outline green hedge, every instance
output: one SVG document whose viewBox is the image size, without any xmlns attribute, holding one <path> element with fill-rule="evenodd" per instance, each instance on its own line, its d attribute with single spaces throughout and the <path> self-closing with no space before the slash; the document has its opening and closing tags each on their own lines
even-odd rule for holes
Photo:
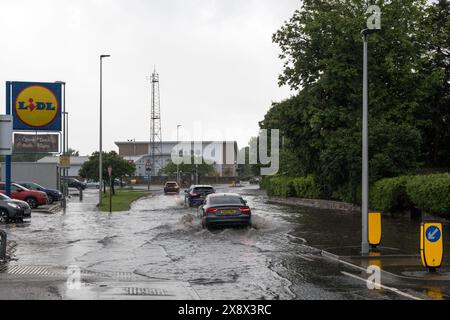
<svg viewBox="0 0 450 320">
<path fill-rule="evenodd" d="M 416 208 L 428 213 L 442 215 L 450 215 L 450 173 L 443 174 L 422 175 L 414 176 L 403 176 L 395 178 L 380 180 L 373 185 L 370 190 L 370 205 L 371 209 L 393 212 L 412 207 Z"/>
<path fill-rule="evenodd" d="M 262 189 L 266 189 L 269 196 L 290 197 L 294 197 L 310 199 L 321 198 L 321 192 L 313 176 L 303 177 L 296 177 L 296 178 L 280 176 L 276 176 L 274 177 L 264 177 L 260 185 Z"/>
</svg>

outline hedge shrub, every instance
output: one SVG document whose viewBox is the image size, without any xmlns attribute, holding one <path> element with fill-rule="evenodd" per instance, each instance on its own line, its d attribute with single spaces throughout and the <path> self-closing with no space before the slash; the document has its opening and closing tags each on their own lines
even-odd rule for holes
<svg viewBox="0 0 450 320">
<path fill-rule="evenodd" d="M 442 215 L 450 215 L 450 173 L 443 174 L 420 175 L 414 176 L 404 176 L 388 179 L 383 179 L 375 183 L 370 190 L 370 205 L 371 209 L 381 210 L 391 212 L 398 211 L 410 207 L 416 208 L 428 213 Z"/>
<path fill-rule="evenodd" d="M 294 188 L 295 193 L 295 197 L 297 197 L 307 199 L 313 199 L 320 198 L 321 196 L 321 191 L 315 180 L 313 176 L 310 176 L 306 177 L 302 177 L 294 178 L 292 182 L 292 184 Z"/>
<path fill-rule="evenodd" d="M 303 177 L 296 177 L 296 178 L 281 176 L 274 177 L 265 177 L 260 184 L 261 188 L 266 189 L 269 196 L 290 197 L 308 198 L 309 199 L 320 198 L 321 192 L 313 176 Z"/>
<path fill-rule="evenodd" d="M 426 212 L 438 214 L 450 214 L 450 174 L 437 174 L 425 176 L 416 176 L 406 184 L 406 190 L 408 195 L 416 207 Z"/>
<path fill-rule="evenodd" d="M 399 211 L 406 206 L 410 202 L 407 195 L 406 190 L 406 184 L 410 177 L 404 176 L 395 178 L 385 179 L 376 182 L 370 189 L 370 208 L 375 210 L 379 210 L 387 212 L 394 212 Z"/>
</svg>

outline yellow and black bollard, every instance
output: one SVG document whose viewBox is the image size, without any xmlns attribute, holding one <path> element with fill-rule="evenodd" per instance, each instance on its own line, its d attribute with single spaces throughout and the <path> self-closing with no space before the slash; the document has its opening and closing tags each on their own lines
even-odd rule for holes
<svg viewBox="0 0 450 320">
<path fill-rule="evenodd" d="M 382 239 L 382 232 L 381 213 L 379 212 L 370 212 L 368 216 L 368 242 L 372 249 L 376 249 L 381 243 Z"/>
<path fill-rule="evenodd" d="M 429 272 L 434 272 L 442 266 L 443 258 L 443 240 L 442 223 L 430 222 L 425 222 L 421 224 L 420 241 L 420 250 L 422 262 L 424 267 L 428 268 Z"/>
</svg>

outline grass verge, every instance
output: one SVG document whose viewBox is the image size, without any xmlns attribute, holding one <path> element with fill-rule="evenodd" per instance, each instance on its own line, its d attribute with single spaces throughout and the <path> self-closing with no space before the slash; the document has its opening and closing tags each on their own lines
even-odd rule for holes
<svg viewBox="0 0 450 320">
<path fill-rule="evenodd" d="M 147 192 L 140 191 L 124 190 L 116 190 L 115 195 L 112 196 L 112 211 L 114 212 L 129 211 L 131 207 L 131 203 L 141 198 L 151 195 L 151 193 Z M 109 190 L 107 193 L 103 195 L 102 200 L 102 204 L 100 207 L 100 211 L 109 212 L 109 207 L 110 203 L 109 196 Z"/>
</svg>

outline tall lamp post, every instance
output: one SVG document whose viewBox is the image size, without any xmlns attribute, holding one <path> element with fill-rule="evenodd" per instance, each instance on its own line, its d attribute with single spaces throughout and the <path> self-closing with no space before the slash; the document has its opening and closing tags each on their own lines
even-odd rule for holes
<svg viewBox="0 0 450 320">
<path fill-rule="evenodd" d="M 66 82 L 64 81 L 55 81 L 56 84 L 60 84 L 62 86 L 63 92 L 63 107 L 62 111 L 63 117 L 62 123 L 63 121 L 63 133 L 62 150 L 62 154 L 65 156 L 68 150 L 67 145 L 67 122 L 66 118 L 67 114 L 66 109 Z M 60 186 L 62 192 L 64 196 L 67 196 L 67 186 L 66 188 L 67 180 L 63 178 L 68 175 L 68 170 L 65 168 L 60 168 Z M 63 183 L 61 183 L 62 179 Z"/>
<path fill-rule="evenodd" d="M 178 148 L 179 140 L 179 128 L 183 126 L 181 125 L 177 125 L 177 154 L 178 152 L 177 157 L 179 157 L 179 146 Z M 178 160 L 177 163 L 177 181 L 178 185 L 180 184 L 180 180 L 179 165 Z"/>
<path fill-rule="evenodd" d="M 362 233 L 361 254 L 368 254 L 370 250 L 368 239 L 368 222 L 369 200 L 369 168 L 368 164 L 369 160 L 368 131 L 368 114 L 369 116 L 368 107 L 368 36 L 373 33 L 379 31 L 379 29 L 364 29 L 362 32 L 364 41 L 363 54 L 363 109 L 362 148 Z"/>
<path fill-rule="evenodd" d="M 102 183 L 103 185 L 102 172 L 103 168 L 102 167 L 102 66 L 103 58 L 106 58 L 111 56 L 109 55 L 100 55 L 100 109 L 99 130 L 99 206 L 101 205 L 102 201 Z"/>
<path fill-rule="evenodd" d="M 70 157 L 68 144 L 69 140 L 69 130 L 68 132 L 69 126 L 69 114 L 66 110 L 65 112 L 63 112 L 64 117 L 65 139 L 64 146 L 65 144 L 65 154 Z M 68 197 L 68 183 L 67 179 L 65 179 L 64 186 L 64 196 Z M 71 168 L 65 168 L 64 171 L 64 176 L 67 177 L 69 176 L 69 169 Z"/>
</svg>

